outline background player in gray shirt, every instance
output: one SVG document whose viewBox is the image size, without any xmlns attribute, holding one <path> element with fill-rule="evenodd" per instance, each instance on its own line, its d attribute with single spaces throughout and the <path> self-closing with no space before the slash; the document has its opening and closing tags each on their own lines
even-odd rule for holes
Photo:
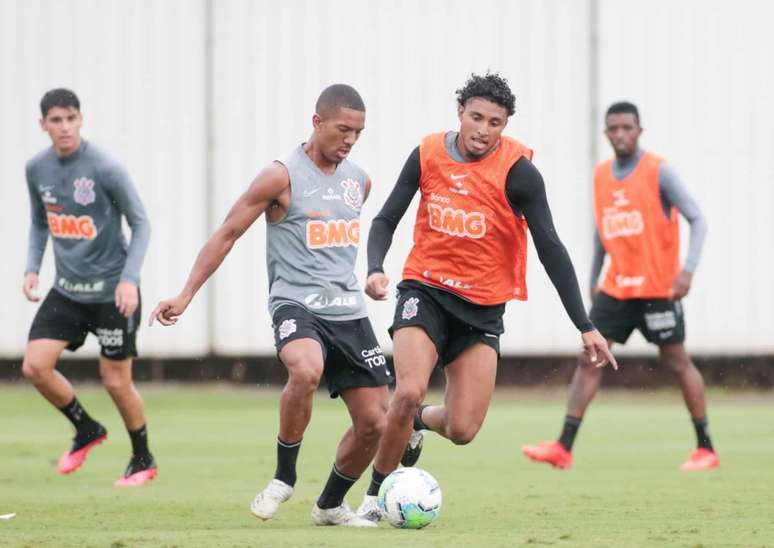
<svg viewBox="0 0 774 548">
<path fill-rule="evenodd" d="M 366 173 L 347 159 L 365 124 L 365 107 L 359 93 L 348 85 L 336 84 L 324 89 L 317 101 L 313 122 L 314 132 L 309 141 L 295 148 L 286 158 L 266 166 L 234 205 L 219 229 L 212 235 L 199 254 L 182 291 L 177 297 L 160 302 L 149 318 L 168 326 L 175 323 L 204 282 L 214 273 L 238 238 L 264 213 L 267 221 L 267 264 L 269 275 L 269 301 L 278 356 L 288 372 L 288 380 L 281 397 L 275 478 L 252 500 L 251 513 L 264 521 L 273 517 L 280 504 L 292 497 L 296 480 L 296 460 L 305 431 L 310 421 L 314 391 L 324 378 L 332 397 L 342 396 L 353 422 L 340 441 L 329 478 L 311 513 L 315 524 L 373 528 L 377 524 L 357 516 L 342 499 L 371 461 L 385 425 L 388 400 L 387 386 L 393 380 L 366 313 L 363 297 L 353 272 L 360 236 L 358 215 L 372 183 Z"/>
<path fill-rule="evenodd" d="M 56 271 L 54 285 L 41 305 L 32 324 L 22 367 L 24 376 L 71 421 L 76 430 L 72 447 L 59 459 L 59 473 L 68 474 L 80 468 L 91 448 L 107 439 L 107 430 L 88 415 L 75 396 L 73 386 L 54 368 L 63 349 L 74 350 L 81 346 L 89 332 L 97 335 L 101 347 L 100 372 L 105 386 L 119 410 L 129 432 L 133 451 L 128 467 L 116 486 L 141 485 L 156 476 L 156 465 L 148 447 L 143 402 L 132 381 L 132 358 L 136 356 L 136 335 L 140 314 L 139 273 L 150 237 L 150 225 L 139 197 L 124 168 L 101 148 L 81 138 L 82 114 L 77 96 L 66 88 L 46 92 L 41 102 L 41 127 L 51 137 L 52 145 L 27 162 L 26 175 L 31 207 L 29 247 L 23 290 L 28 300 L 37 302 L 38 275 L 49 234 L 53 242 Z M 128 245 L 121 228 L 123 216 L 133 232 Z"/>
</svg>

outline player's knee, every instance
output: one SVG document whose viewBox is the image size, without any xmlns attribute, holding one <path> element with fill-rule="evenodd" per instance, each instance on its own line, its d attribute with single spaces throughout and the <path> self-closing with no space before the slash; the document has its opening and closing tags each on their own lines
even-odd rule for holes
<svg viewBox="0 0 774 548">
<path fill-rule="evenodd" d="M 115 375 L 108 375 L 102 374 L 102 382 L 104 387 L 110 394 L 115 395 L 121 394 L 130 389 L 132 385 L 131 379 L 128 379 L 123 376 Z"/>
<path fill-rule="evenodd" d="M 420 386 L 398 386 L 395 391 L 392 403 L 393 410 L 403 416 L 413 416 L 421 404 L 425 397 L 427 389 Z"/>
<path fill-rule="evenodd" d="M 313 392 L 318 386 L 322 376 L 323 371 L 323 367 L 312 361 L 299 362 L 291 368 L 288 368 L 289 374 L 288 381 L 288 385 L 295 390 L 301 390 L 307 392 Z"/>
<path fill-rule="evenodd" d="M 479 430 L 479 426 L 471 424 L 462 424 L 460 425 L 448 425 L 446 433 L 446 437 L 456 445 L 464 445 L 468 444 L 474 440 Z"/>
<path fill-rule="evenodd" d="M 31 382 L 34 383 L 40 380 L 45 376 L 48 369 L 38 364 L 33 360 L 25 358 L 22 365 L 22 373 L 25 378 Z"/>
<path fill-rule="evenodd" d="M 381 437 L 386 427 L 387 422 L 385 413 L 379 412 L 372 412 L 360 417 L 356 422 L 354 426 L 355 432 L 358 437 L 366 443 L 373 442 L 377 442 Z"/>
</svg>

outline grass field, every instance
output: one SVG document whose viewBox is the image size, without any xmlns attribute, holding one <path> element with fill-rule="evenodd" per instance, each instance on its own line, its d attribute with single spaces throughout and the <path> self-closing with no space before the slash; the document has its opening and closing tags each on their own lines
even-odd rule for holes
<svg viewBox="0 0 774 548">
<path fill-rule="evenodd" d="M 520 454 L 520 445 L 554 437 L 563 413 L 563 394 L 499 390 L 481 434 L 470 446 L 456 447 L 436 436 L 428 437 L 420 465 L 435 474 L 443 489 L 444 505 L 438 521 L 423 531 L 396 530 L 383 523 L 377 531 L 313 527 L 308 514 L 330 468 L 336 443 L 347 421 L 343 405 L 319 392 L 312 423 L 301 450 L 296 494 L 269 523 L 251 517 L 248 502 L 273 474 L 277 391 L 210 387 L 143 386 L 148 411 L 151 445 L 160 466 L 159 478 L 143 489 L 119 490 L 111 486 L 129 459 L 129 441 L 106 393 L 95 387 L 80 389 L 79 396 L 86 408 L 110 428 L 110 440 L 93 451 L 84 467 L 69 478 L 56 475 L 56 460 L 68 444 L 69 425 L 29 387 L 0 385 L 0 514 L 17 512 L 15 519 L 0 522 L 0 546 L 60 547 L 67 546 L 132 547 L 137 546 L 330 546 L 498 547 L 503 546 L 767 546 L 774 547 L 774 401 L 772 394 L 710 393 L 711 427 L 723 464 L 718 471 L 684 474 L 677 467 L 693 448 L 694 434 L 677 393 L 603 393 L 588 414 L 576 444 L 574 469 L 562 472 L 529 462 Z M 347 499 L 356 507 L 367 484 L 361 480 Z"/>
</svg>

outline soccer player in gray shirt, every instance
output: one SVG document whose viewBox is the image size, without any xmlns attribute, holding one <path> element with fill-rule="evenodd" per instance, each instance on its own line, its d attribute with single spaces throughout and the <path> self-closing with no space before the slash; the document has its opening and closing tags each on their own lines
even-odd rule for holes
<svg viewBox="0 0 774 548">
<path fill-rule="evenodd" d="M 148 445 L 143 402 L 132 381 L 132 361 L 136 354 L 136 333 L 140 316 L 139 274 L 150 236 L 150 225 L 143 205 L 125 169 L 102 149 L 80 137 L 82 118 L 78 97 L 71 90 L 55 89 L 46 93 L 41 102 L 41 128 L 51 137 L 52 145 L 27 162 L 26 173 L 31 209 L 28 257 L 22 290 L 29 301 L 38 302 L 38 275 L 49 234 L 53 242 L 56 272 L 54 285 L 40 306 L 31 327 L 22 370 L 38 391 L 70 420 L 76 431 L 71 448 L 59 459 L 58 469 L 61 474 L 69 474 L 80 468 L 90 450 L 107 438 L 107 430 L 86 412 L 76 397 L 72 385 L 55 369 L 62 350 L 77 350 L 90 332 L 96 335 L 101 347 L 99 366 L 103 383 L 122 415 L 132 443 L 132 456 L 124 474 L 115 482 L 116 486 L 141 486 L 157 475 L 157 467 Z M 122 217 L 126 218 L 132 233 L 128 245 L 121 229 Z"/>
<path fill-rule="evenodd" d="M 303 436 L 310 421 L 314 392 L 323 378 L 332 397 L 341 396 L 353 422 L 341 438 L 327 483 L 311 510 L 314 524 L 375 528 L 376 524 L 355 514 L 344 501 L 346 493 L 371 462 L 385 426 L 389 385 L 394 381 L 367 316 L 364 300 L 353 271 L 360 239 L 359 216 L 372 182 L 365 172 L 347 158 L 365 125 L 365 106 L 357 90 L 345 84 L 333 84 L 320 93 L 312 120 L 314 130 L 310 140 L 294 148 L 287 156 L 266 166 L 232 207 L 223 223 L 203 246 L 181 292 L 176 297 L 159 302 L 149 320 L 172 326 L 186 309 L 199 289 L 220 265 L 238 238 L 263 214 L 267 222 L 266 258 L 269 277 L 268 303 L 272 317 L 277 355 L 289 374 L 280 401 L 277 464 L 273 480 L 252 500 L 251 513 L 262 521 L 273 518 L 280 505 L 292 497 L 297 478 L 296 463 Z"/>
</svg>

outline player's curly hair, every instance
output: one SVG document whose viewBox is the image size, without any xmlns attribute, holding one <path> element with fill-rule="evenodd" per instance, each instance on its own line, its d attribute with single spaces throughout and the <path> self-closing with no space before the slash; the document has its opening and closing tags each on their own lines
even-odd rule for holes
<svg viewBox="0 0 774 548">
<path fill-rule="evenodd" d="M 486 99 L 506 109 L 509 117 L 515 113 L 515 98 L 505 78 L 498 73 L 492 73 L 488 72 L 483 76 L 472 73 L 466 82 L 464 86 L 456 90 L 457 102 L 463 108 L 468 100 L 475 97 Z"/>
</svg>

